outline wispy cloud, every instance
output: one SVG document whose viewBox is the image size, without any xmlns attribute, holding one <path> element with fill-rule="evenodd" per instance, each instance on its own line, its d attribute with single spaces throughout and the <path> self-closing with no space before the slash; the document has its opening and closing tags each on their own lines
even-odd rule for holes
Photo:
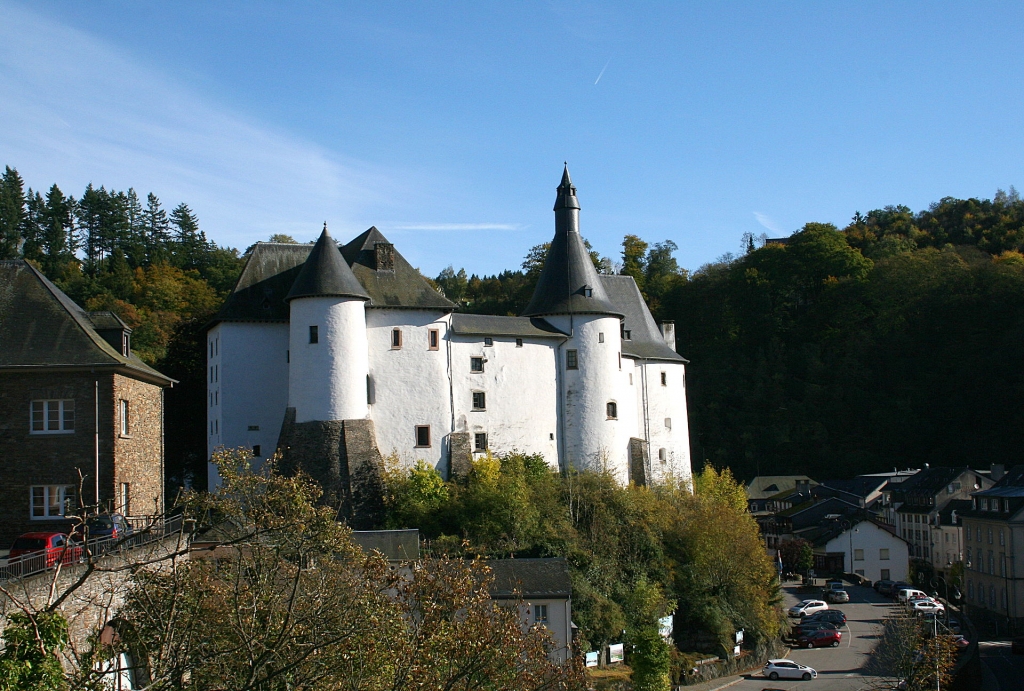
<svg viewBox="0 0 1024 691">
<path fill-rule="evenodd" d="M 491 230 L 509 231 L 523 228 L 520 224 L 492 223 L 396 223 L 394 224 L 384 224 L 383 227 L 390 230 L 410 230 L 433 231 L 468 231 Z"/>
<path fill-rule="evenodd" d="M 40 187 L 56 181 L 65 192 L 78 196 L 89 181 L 118 189 L 134 186 L 142 194 L 153 190 L 168 206 L 184 200 L 195 210 L 206 233 L 219 243 L 243 246 L 272 233 L 314 234 L 326 215 L 332 226 L 359 226 L 367 208 L 383 202 L 377 190 L 394 189 L 399 184 L 384 172 L 357 160 L 346 159 L 302 139 L 255 122 L 219 104 L 93 36 L 0 0 L 0 159 L 0 163 L 17 167 L 29 184 Z"/>
<path fill-rule="evenodd" d="M 597 85 L 598 83 L 601 79 L 605 71 L 610 63 L 610 58 L 606 63 L 604 67 L 603 67 L 593 85 Z"/>
<path fill-rule="evenodd" d="M 759 224 L 774 233 L 780 233 L 782 232 L 778 225 L 771 218 L 764 214 L 754 210 L 753 214 Z"/>
</svg>

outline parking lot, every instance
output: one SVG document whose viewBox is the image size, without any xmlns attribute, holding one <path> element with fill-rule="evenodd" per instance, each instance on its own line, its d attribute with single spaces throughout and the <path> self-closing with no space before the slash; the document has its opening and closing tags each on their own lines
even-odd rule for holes
<svg viewBox="0 0 1024 691">
<path fill-rule="evenodd" d="M 811 688 L 832 691 L 856 691 L 870 686 L 872 679 L 864 675 L 863 670 L 880 634 L 882 621 L 893 606 L 892 601 L 875 593 L 873 589 L 865 587 L 848 586 L 851 602 L 829 606 L 844 612 L 849 620 L 842 628 L 842 643 L 838 648 L 794 649 L 789 653 L 789 659 L 817 670 L 818 676 L 814 681 L 784 680 L 770 681 L 759 674 L 751 675 L 728 688 L 738 691 L 759 691 L 764 688 L 793 689 Z M 817 593 L 798 594 L 796 586 L 784 586 L 786 608 L 804 599 L 819 597 Z"/>
</svg>

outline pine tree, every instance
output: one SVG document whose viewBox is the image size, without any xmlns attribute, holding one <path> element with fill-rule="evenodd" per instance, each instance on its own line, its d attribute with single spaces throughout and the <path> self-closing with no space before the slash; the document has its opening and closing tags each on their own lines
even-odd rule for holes
<svg viewBox="0 0 1024 691">
<path fill-rule="evenodd" d="M 147 197 L 147 207 L 143 214 L 144 238 L 148 263 L 153 264 L 165 262 L 169 259 L 170 227 L 166 212 L 162 208 L 159 198 L 154 193 L 149 193 Z"/>
<path fill-rule="evenodd" d="M 25 259 L 31 259 L 38 262 L 43 258 L 44 215 L 45 204 L 40 194 L 29 188 L 25 198 L 25 213 L 22 221 L 20 233 L 21 237 L 24 241 L 21 253 Z"/>
<path fill-rule="evenodd" d="M 18 257 L 21 243 L 21 232 L 26 214 L 23 181 L 17 170 L 7 166 L 3 175 L 0 179 L 0 259 L 13 259 Z"/>
<path fill-rule="evenodd" d="M 145 212 L 134 188 L 129 188 L 125 196 L 125 211 L 127 223 L 126 237 L 121 245 L 130 266 L 134 268 L 146 265 L 147 261 L 145 223 Z"/>
<path fill-rule="evenodd" d="M 43 255 L 42 262 L 44 273 L 48 276 L 55 277 L 61 274 L 64 266 L 74 259 L 74 252 L 76 248 L 72 219 L 74 214 L 75 200 L 70 197 L 66 198 L 55 183 L 48 192 L 42 217 L 43 233 L 42 241 Z"/>
<path fill-rule="evenodd" d="M 199 231 L 198 220 L 194 213 L 185 203 L 181 203 L 171 212 L 170 221 L 174 227 L 175 253 L 175 264 L 181 268 L 188 269 L 197 269 L 207 246 L 205 235 Z"/>
<path fill-rule="evenodd" d="M 102 233 L 103 217 L 103 198 L 106 194 L 102 187 L 98 191 L 89 182 L 76 208 L 76 215 L 79 227 L 84 235 L 84 248 L 86 256 L 85 267 L 86 273 L 93 276 L 97 275 L 103 249 Z"/>
</svg>

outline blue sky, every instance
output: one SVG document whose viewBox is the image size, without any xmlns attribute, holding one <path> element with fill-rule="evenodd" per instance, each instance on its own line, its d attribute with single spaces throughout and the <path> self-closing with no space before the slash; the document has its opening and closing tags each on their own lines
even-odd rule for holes
<svg viewBox="0 0 1024 691">
<path fill-rule="evenodd" d="M 88 182 L 158 194 L 167 206 L 189 202 L 212 240 L 241 248 L 279 231 L 309 241 L 325 221 L 342 241 L 376 224 L 412 263 L 433 276 L 449 264 L 482 274 L 517 267 L 530 246 L 551 239 L 552 205 L 563 159 L 568 161 L 582 204 L 581 231 L 601 253 L 617 259 L 623 234 L 677 242 L 679 263 L 693 269 L 739 247 L 743 232 L 787 235 L 809 220 L 845 224 L 854 212 L 900 203 L 917 210 L 944 196 L 991 197 L 997 188 L 1024 187 L 1024 3 L 611 3 L 565 2 L 514 3 L 12 2 L 0 0 L 0 164 L 17 167 L 30 186 L 57 184 L 77 197 Z"/>
</svg>

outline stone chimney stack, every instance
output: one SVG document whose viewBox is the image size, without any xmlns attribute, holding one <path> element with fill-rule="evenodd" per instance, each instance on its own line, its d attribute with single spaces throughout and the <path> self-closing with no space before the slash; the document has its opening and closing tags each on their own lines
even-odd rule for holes
<svg viewBox="0 0 1024 691">
<path fill-rule="evenodd" d="M 993 482 L 997 482 L 1001 480 L 1005 475 L 1005 468 L 1004 464 L 991 464 L 990 472 L 990 476 Z"/>
<path fill-rule="evenodd" d="M 676 339 L 675 334 L 674 321 L 664 321 L 658 325 L 666 344 L 674 351 L 676 350 Z"/>
</svg>

